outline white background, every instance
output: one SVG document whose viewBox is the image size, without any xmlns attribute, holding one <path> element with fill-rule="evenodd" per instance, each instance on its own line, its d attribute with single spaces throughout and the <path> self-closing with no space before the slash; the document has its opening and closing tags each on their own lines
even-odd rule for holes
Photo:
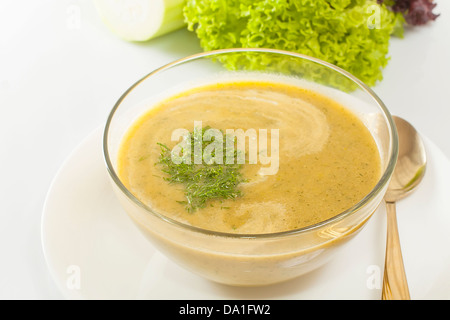
<svg viewBox="0 0 450 320">
<path fill-rule="evenodd" d="M 157 67 L 178 58 L 201 51 L 195 35 L 183 30 L 140 44 L 124 42 L 109 32 L 99 19 L 91 0 L 0 0 L 0 257 L 0 299 L 62 299 L 47 269 L 41 246 L 40 225 L 43 206 L 47 191 L 58 169 L 74 148 L 92 131 L 103 124 L 115 101 L 131 84 Z M 392 112 L 407 119 L 440 148 L 450 158 L 450 104 L 448 94 L 450 90 L 450 1 L 437 0 L 438 6 L 435 11 L 442 15 L 435 23 L 406 31 L 405 39 L 393 39 L 390 52 L 391 59 L 384 73 L 384 80 L 374 88 Z"/>
</svg>

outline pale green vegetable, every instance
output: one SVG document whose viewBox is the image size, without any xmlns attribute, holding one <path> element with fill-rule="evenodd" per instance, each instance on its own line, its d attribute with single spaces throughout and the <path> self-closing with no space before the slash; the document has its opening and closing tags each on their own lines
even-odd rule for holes
<svg viewBox="0 0 450 320">
<path fill-rule="evenodd" d="M 234 47 L 253 48 L 276 48 L 312 56 L 341 67 L 371 86 L 382 79 L 382 71 L 389 61 L 388 55 L 389 43 L 392 35 L 402 35 L 404 19 L 402 15 L 391 11 L 384 4 L 380 5 L 377 0 L 187 0 L 184 12 L 188 25 L 188 29 L 196 33 L 202 47 L 206 51 Z M 269 61 L 261 61 L 261 55 L 255 55 L 246 59 L 240 55 L 226 61 L 227 67 L 235 69 L 249 69 L 264 68 Z M 330 77 L 324 69 L 311 71 L 312 64 L 308 64 L 301 69 L 318 79 Z"/>
<path fill-rule="evenodd" d="M 102 20 L 109 28 L 113 32 L 121 38 L 128 41 L 145 41 L 173 31 L 185 26 L 183 11 L 186 0 L 94 0 L 96 6 Z"/>
</svg>

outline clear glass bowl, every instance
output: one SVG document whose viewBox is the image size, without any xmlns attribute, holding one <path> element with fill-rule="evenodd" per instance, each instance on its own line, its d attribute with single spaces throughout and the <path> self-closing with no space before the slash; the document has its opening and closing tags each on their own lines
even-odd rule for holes
<svg viewBox="0 0 450 320">
<path fill-rule="evenodd" d="M 106 165 L 111 178 L 113 188 L 122 206 L 146 237 L 164 254 L 175 262 L 193 272 L 218 283 L 240 286 L 256 286 L 272 284 L 292 279 L 322 266 L 334 256 L 340 247 L 359 232 L 381 203 L 393 172 L 398 153 L 398 139 L 394 121 L 384 104 L 369 87 L 347 72 L 333 65 L 314 58 L 295 53 L 270 49 L 226 49 L 193 55 L 168 64 L 152 72 L 131 86 L 119 99 L 110 114 L 105 128 L 103 146 Z M 327 220 L 304 228 L 275 233 L 261 234 L 239 234 L 215 232 L 179 222 L 156 212 L 140 201 L 124 186 L 117 174 L 117 156 L 122 139 L 132 123 L 147 110 L 149 105 L 184 88 L 237 76 L 257 78 L 268 75 L 298 80 L 304 85 L 318 90 L 350 108 L 365 124 L 377 142 L 381 158 L 382 174 L 377 184 L 359 203 Z"/>
</svg>

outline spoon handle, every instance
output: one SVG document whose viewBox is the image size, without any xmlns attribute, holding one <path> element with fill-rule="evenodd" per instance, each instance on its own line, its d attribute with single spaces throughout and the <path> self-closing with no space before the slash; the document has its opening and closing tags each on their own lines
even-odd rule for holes
<svg viewBox="0 0 450 320">
<path fill-rule="evenodd" d="M 403 262 L 397 224 L 396 211 L 396 206 L 395 202 L 386 202 L 387 222 L 387 234 L 386 247 L 385 266 L 382 293 L 382 300 L 410 300 L 410 296 Z"/>
</svg>

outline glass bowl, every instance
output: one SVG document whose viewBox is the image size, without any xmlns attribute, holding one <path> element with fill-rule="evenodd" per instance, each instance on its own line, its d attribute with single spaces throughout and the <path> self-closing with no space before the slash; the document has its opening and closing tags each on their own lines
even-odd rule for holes
<svg viewBox="0 0 450 320">
<path fill-rule="evenodd" d="M 103 148 L 106 165 L 115 192 L 123 208 L 142 232 L 158 250 L 184 268 L 215 282 L 237 286 L 258 286 L 272 284 L 292 279 L 320 267 L 332 258 L 342 246 L 359 232 L 381 203 L 393 172 L 398 154 L 398 139 L 394 121 L 384 104 L 369 87 L 347 72 L 333 65 L 314 58 L 291 52 L 260 48 L 254 49 L 227 49 L 197 54 L 170 63 L 150 73 L 135 83 L 122 95 L 113 108 L 105 126 Z M 157 102 L 180 91 L 212 81 L 216 82 L 236 77 L 255 79 L 268 76 L 298 80 L 303 85 L 319 91 L 349 108 L 361 119 L 371 133 L 377 144 L 381 160 L 381 175 L 375 187 L 360 201 L 352 207 L 322 222 L 298 229 L 272 233 L 244 234 L 217 232 L 182 223 L 157 212 L 136 198 L 122 183 L 117 173 L 117 158 L 122 139 L 133 122 Z"/>
</svg>

